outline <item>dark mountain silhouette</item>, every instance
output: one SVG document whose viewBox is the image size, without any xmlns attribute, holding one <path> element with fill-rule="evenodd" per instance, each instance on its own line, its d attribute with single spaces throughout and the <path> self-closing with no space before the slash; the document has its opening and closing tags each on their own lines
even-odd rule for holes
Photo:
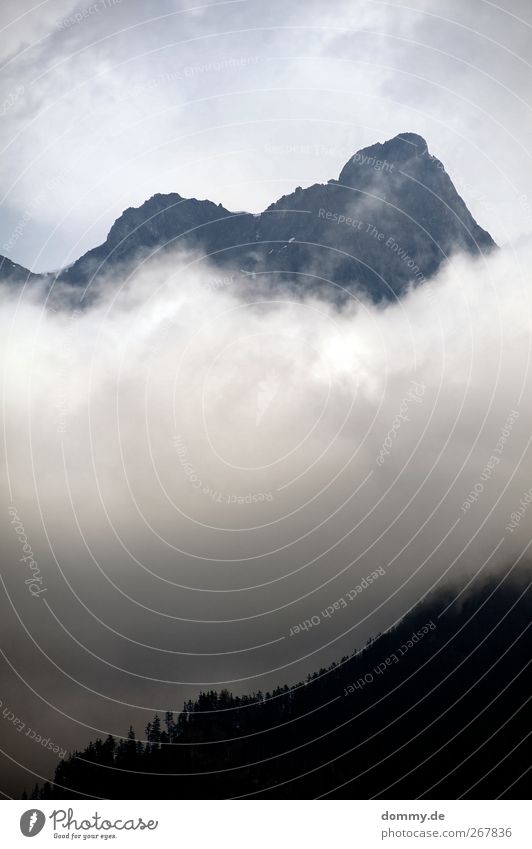
<svg viewBox="0 0 532 849">
<path fill-rule="evenodd" d="M 326 794 L 338 798 L 528 798 L 530 794 L 532 666 L 532 596 L 529 576 L 525 573 L 495 575 L 462 591 L 450 588 L 423 601 L 393 630 L 381 635 L 355 654 L 319 671 L 294 687 L 282 686 L 271 693 L 235 696 L 226 691 L 201 693 L 195 702 L 187 702 L 179 714 L 167 713 L 163 722 L 157 715 L 138 739 L 131 727 L 126 738 L 98 740 L 58 764 L 54 782 L 34 791 L 34 797 L 63 799 L 91 794 L 106 798 L 221 798 L 256 795 L 260 798 L 312 798 Z"/>
<path fill-rule="evenodd" d="M 4 256 L 0 255 L 0 281 L 5 284 L 10 284 L 19 286 L 28 283 L 32 283 L 43 279 L 41 275 L 36 275 Z"/>
<path fill-rule="evenodd" d="M 116 282 L 125 278 L 139 263 L 175 248 L 188 250 L 224 269 L 230 267 L 248 279 L 308 291 L 313 289 L 341 299 L 343 288 L 350 293 L 363 292 L 375 301 L 399 297 L 409 285 L 421 283 L 435 273 L 448 257 L 459 249 L 478 256 L 495 247 L 492 237 L 476 223 L 439 160 L 429 153 L 425 139 L 407 132 L 382 144 L 375 144 L 356 153 L 342 169 L 339 178 L 285 195 L 259 215 L 232 212 L 207 200 L 187 199 L 177 194 L 155 195 L 139 207 L 127 209 L 112 226 L 105 243 L 88 252 L 58 276 L 59 282 L 82 287 L 111 276 Z"/>
</svg>

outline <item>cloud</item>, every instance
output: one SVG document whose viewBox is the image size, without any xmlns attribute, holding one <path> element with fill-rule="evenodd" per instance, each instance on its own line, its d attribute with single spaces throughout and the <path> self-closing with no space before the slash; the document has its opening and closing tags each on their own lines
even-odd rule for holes
<svg viewBox="0 0 532 849">
<path fill-rule="evenodd" d="M 477 217 L 501 244 L 531 231 L 529 165 L 531 131 L 526 50 L 529 29 L 505 11 L 481 4 L 469 7 L 448 0 L 437 9 L 423 1 L 403 6 L 369 2 L 305 3 L 223 3 L 188 12 L 185 4 L 158 3 L 156 9 L 139 2 L 99 2 L 95 4 L 48 3 L 21 19 L 22 34 L 8 48 L 13 61 L 3 70 L 1 103 L 5 109 L 5 148 L 2 152 L 3 197 L 1 227 L 5 244 L 29 209 L 32 217 L 13 249 L 11 258 L 35 270 L 52 270 L 70 262 L 102 240 L 114 220 L 127 206 L 138 205 L 157 192 L 177 191 L 184 196 L 208 197 L 232 209 L 260 210 L 294 187 L 334 178 L 355 150 L 408 129 L 427 137 L 431 150 L 442 160 Z M 45 201 L 35 210 L 31 204 L 45 190 Z M 83 12 L 96 6 L 98 11 L 83 17 Z"/>
<path fill-rule="evenodd" d="M 478 261 L 457 256 L 439 276 L 394 305 L 379 308 L 355 299 L 339 310 L 323 299 L 249 293 L 244 298 L 231 277 L 197 265 L 192 256 L 176 255 L 138 271 L 126 288 L 104 285 L 94 306 L 80 313 L 44 307 L 37 292 L 27 290 L 19 300 L 5 291 L 0 305 L 7 474 L 3 483 L 3 622 L 14 638 L 5 642 L 8 660 L 46 702 L 46 731 L 62 746 L 76 745 L 98 732 L 122 733 L 132 719 L 140 730 L 152 711 L 175 707 L 203 686 L 227 686 L 236 693 L 296 680 L 366 642 L 367 637 L 387 628 L 433 587 L 511 562 L 528 544 L 530 408 L 530 243 L 513 252 L 505 250 Z M 22 720 L 37 728 L 41 702 L 14 680 L 7 689 Z M 327 619 L 319 614 L 377 568 L 385 572 L 374 585 L 355 594 L 357 603 Z M 24 559 L 9 507 L 14 507 L 42 579 L 35 598 L 28 588 L 36 573 Z M 293 626 L 318 616 L 321 625 L 290 635 Z"/>
<path fill-rule="evenodd" d="M 107 732 L 122 734 L 132 720 L 139 733 L 154 711 L 178 706 L 203 685 L 243 692 L 298 680 L 384 630 L 436 584 L 509 563 L 528 545 L 530 378 L 530 133 L 527 5 L 516 1 L 501 9 L 485 4 L 410 2 L 408 8 L 377 3 L 236 3 L 186 12 L 186 3 L 158 3 L 156 16 L 144 1 L 100 5 L 55 1 L 34 6 L 4 3 L 1 109 L 5 130 L 1 232 L 13 259 L 39 270 L 60 267 L 103 239 L 114 218 L 158 191 L 210 198 L 230 208 L 257 211 L 296 186 L 334 178 L 354 150 L 408 129 L 425 135 L 478 219 L 506 249 L 478 263 L 457 257 L 441 275 L 394 306 L 378 307 L 356 300 L 339 310 L 324 299 L 244 289 L 237 279 L 178 255 L 137 273 L 128 288 L 118 291 L 109 279 L 92 307 L 78 314 L 54 301 L 44 308 L 39 290 L 0 294 L 4 448 L 2 549 L 3 703 L 25 724 L 69 749 Z M 54 758 L 2 723 L 7 751 L 29 769 L 48 776 Z M 353 604 L 290 637 L 294 626 L 311 620 L 355 588 Z M 375 568 L 385 571 L 370 588 L 356 589 Z M 21 787 L 33 783 L 21 766 Z"/>
</svg>

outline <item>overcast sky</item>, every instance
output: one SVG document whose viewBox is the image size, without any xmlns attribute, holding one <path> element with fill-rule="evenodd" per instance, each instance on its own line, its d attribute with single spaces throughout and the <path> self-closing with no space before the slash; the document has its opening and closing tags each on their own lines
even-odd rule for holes
<svg viewBox="0 0 532 849">
<path fill-rule="evenodd" d="M 499 4 L 478 0 L 410 0 L 406 3 L 375 0 L 271 0 L 244 0 L 203 4 L 190 0 L 43 0 L 4 0 L 0 12 L 2 19 L 0 98 L 2 121 L 0 252 L 34 270 L 54 270 L 103 240 L 111 224 L 121 212 L 160 191 L 211 199 L 235 210 L 259 211 L 292 188 L 336 177 L 348 157 L 359 148 L 406 130 L 421 133 L 444 164 L 476 218 L 502 244 L 532 231 L 531 105 L 532 11 L 527 0 L 503 0 Z"/>
</svg>

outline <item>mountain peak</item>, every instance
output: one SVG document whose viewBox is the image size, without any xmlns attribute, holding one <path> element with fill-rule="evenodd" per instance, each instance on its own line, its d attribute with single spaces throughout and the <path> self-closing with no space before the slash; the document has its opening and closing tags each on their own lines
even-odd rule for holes
<svg viewBox="0 0 532 849">
<path fill-rule="evenodd" d="M 184 198 L 177 193 L 155 194 L 139 207 L 127 209 L 114 223 L 105 242 L 87 253 L 59 277 L 63 283 L 88 285 L 96 278 L 105 275 L 111 280 L 123 279 L 141 262 L 171 250 L 195 251 L 199 259 L 217 267 L 245 274 L 245 280 L 257 278 L 277 284 L 312 287 L 340 299 L 349 293 L 364 292 L 374 300 L 392 300 L 434 275 L 454 252 L 462 250 L 476 257 L 496 247 L 490 235 L 476 223 L 441 162 L 430 154 L 425 138 L 415 133 L 405 132 L 357 151 L 345 165 L 338 180 L 300 188 L 282 197 L 261 214 L 233 213 L 213 201 Z"/>
<path fill-rule="evenodd" d="M 412 155 L 423 155 L 428 153 L 428 146 L 426 140 L 421 136 L 415 133 L 407 132 L 399 134 L 390 140 L 384 142 L 383 147 L 393 150 L 404 151 L 408 151 Z"/>
<path fill-rule="evenodd" d="M 438 162 L 429 152 L 426 140 L 420 135 L 409 132 L 404 132 L 382 143 L 377 143 L 359 150 L 350 158 L 340 173 L 339 183 L 349 182 L 355 173 L 358 178 L 363 178 L 364 174 L 371 179 L 373 173 L 381 171 L 390 173 L 402 167 L 412 160 L 425 159 L 427 163 Z"/>
</svg>

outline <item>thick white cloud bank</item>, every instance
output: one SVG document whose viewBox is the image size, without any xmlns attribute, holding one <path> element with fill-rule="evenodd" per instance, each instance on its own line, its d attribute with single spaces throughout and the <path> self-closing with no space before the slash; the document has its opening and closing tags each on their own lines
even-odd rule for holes
<svg viewBox="0 0 532 849">
<path fill-rule="evenodd" d="M 4 379 L 4 434 L 7 457 L 7 488 L 25 521 L 49 536 L 47 544 L 69 576 L 92 591 L 92 581 L 127 609 L 123 591 L 133 596 L 140 617 L 148 616 L 143 605 L 172 616 L 204 620 L 247 619 L 272 637 L 286 633 L 285 623 L 313 607 L 312 594 L 301 607 L 296 598 L 317 588 L 350 563 L 348 577 L 394 559 L 393 583 L 420 569 L 414 596 L 439 577 L 464 544 L 470 544 L 464 561 L 475 561 L 504 535 L 508 518 L 530 484 L 523 455 L 529 437 L 530 295 L 526 273 L 530 252 L 526 247 L 514 255 L 500 251 L 481 262 L 458 257 L 437 278 L 393 306 L 375 307 L 355 299 L 340 311 L 323 301 L 302 299 L 242 300 L 231 290 L 232 280 L 197 267 L 185 257 L 172 258 L 139 272 L 126 288 L 105 296 L 85 312 L 52 311 L 24 294 L 20 300 L 4 294 L 1 308 Z M 480 482 L 483 490 L 465 507 L 468 494 Z M 516 527 L 505 534 L 513 547 L 521 531 Z M 50 562 L 49 581 L 61 580 Z M 443 549 L 437 547 L 459 519 Z"/>
<path fill-rule="evenodd" d="M 431 589 L 451 582 L 461 588 L 473 573 L 510 568 L 529 543 L 530 497 L 531 338 L 530 245 L 513 252 L 499 251 L 480 261 L 457 256 L 441 274 L 394 305 L 376 307 L 355 299 L 340 311 L 325 301 L 300 297 L 242 297 L 231 276 L 198 266 L 193 257 L 175 256 L 139 271 L 124 289 L 104 285 L 95 304 L 79 314 L 43 306 L 38 293 L 2 294 L 0 312 L 3 382 L 3 439 L 7 463 L 2 482 L 4 619 L 8 639 L 3 653 L 11 671 L 5 698 L 34 728 L 42 717 L 60 745 L 71 747 L 97 733 L 122 733 L 132 719 L 140 730 L 153 710 L 174 709 L 204 686 L 244 692 L 293 681 L 363 645 L 368 637 L 389 627 Z"/>
</svg>

